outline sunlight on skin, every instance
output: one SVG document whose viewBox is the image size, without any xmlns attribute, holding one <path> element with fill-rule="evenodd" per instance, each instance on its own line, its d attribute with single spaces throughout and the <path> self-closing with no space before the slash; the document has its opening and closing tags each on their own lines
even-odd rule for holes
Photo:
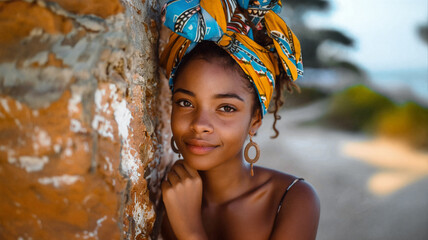
<svg viewBox="0 0 428 240">
<path fill-rule="evenodd" d="M 423 178 L 428 176 L 428 152 L 424 152 L 413 149 L 404 143 L 385 138 L 379 138 L 371 141 L 359 142 L 349 142 L 344 144 L 342 149 L 343 153 L 347 156 L 353 157 L 366 163 L 380 168 L 381 172 L 374 174 L 368 181 L 367 186 L 370 191 L 374 194 L 381 196 L 389 195 Z"/>
</svg>

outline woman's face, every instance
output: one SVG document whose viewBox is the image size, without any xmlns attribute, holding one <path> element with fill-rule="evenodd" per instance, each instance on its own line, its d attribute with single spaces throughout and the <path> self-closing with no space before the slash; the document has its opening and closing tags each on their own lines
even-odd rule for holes
<svg viewBox="0 0 428 240">
<path fill-rule="evenodd" d="M 202 59 L 194 59 L 187 63 L 181 71 L 174 85 L 171 125 L 175 141 L 186 162 L 196 170 L 209 170 L 232 160 L 242 160 L 242 147 L 246 138 L 251 130 L 254 134 L 261 124 L 260 114 L 252 114 L 253 97 L 244 81 L 237 73 L 218 64 L 214 60 L 210 62 Z"/>
</svg>

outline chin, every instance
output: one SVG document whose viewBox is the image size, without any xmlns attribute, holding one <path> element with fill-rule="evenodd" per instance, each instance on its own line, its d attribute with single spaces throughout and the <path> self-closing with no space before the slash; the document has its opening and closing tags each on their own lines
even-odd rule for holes
<svg viewBox="0 0 428 240">
<path fill-rule="evenodd" d="M 216 162 L 212 158 L 205 156 L 183 156 L 185 162 L 191 167 L 199 171 L 206 171 L 211 169 L 216 166 Z"/>
</svg>

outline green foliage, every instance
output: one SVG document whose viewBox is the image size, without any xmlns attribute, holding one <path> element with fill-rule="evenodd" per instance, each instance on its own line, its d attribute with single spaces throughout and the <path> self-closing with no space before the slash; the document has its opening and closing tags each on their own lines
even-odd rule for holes
<svg viewBox="0 0 428 240">
<path fill-rule="evenodd" d="M 323 120 L 330 125 L 352 131 L 365 130 L 370 131 L 373 127 L 373 122 L 377 117 L 377 115 L 393 108 L 394 104 L 387 98 L 362 85 L 356 85 L 334 95 L 331 100 L 331 104 L 324 117 Z"/>
<path fill-rule="evenodd" d="M 406 103 L 405 105 L 399 106 L 384 112 L 377 117 L 376 122 L 376 129 L 377 133 L 391 137 L 399 138 L 408 142 L 414 146 L 422 148 L 428 148 L 428 110 L 414 103 Z"/>
<path fill-rule="evenodd" d="M 387 98 L 362 85 L 358 85 L 347 89 L 332 96 L 329 108 L 321 120 L 328 125 L 351 131 L 364 131 L 381 135 L 400 139 L 410 144 L 415 147 L 428 149 L 428 109 L 424 108 L 416 103 L 410 102 L 403 105 L 396 105 Z"/>
</svg>

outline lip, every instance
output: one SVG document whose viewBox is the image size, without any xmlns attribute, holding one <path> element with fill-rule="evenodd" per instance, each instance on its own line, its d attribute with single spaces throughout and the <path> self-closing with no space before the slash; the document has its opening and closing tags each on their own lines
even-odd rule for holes
<svg viewBox="0 0 428 240">
<path fill-rule="evenodd" d="M 218 147 L 218 145 L 215 145 L 203 140 L 195 139 L 190 139 L 184 141 L 188 150 L 192 153 L 196 155 L 203 155 L 208 153 Z"/>
</svg>

